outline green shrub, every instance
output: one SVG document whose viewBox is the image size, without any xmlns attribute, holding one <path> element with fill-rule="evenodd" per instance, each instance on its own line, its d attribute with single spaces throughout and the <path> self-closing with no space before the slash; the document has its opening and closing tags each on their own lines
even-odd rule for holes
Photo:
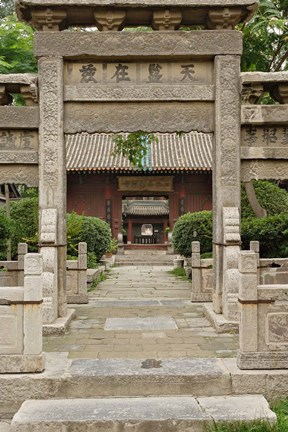
<svg viewBox="0 0 288 432">
<path fill-rule="evenodd" d="M 7 240 L 10 236 L 12 227 L 11 222 L 11 220 L 6 216 L 5 212 L 1 211 L 0 214 L 0 260 L 6 260 L 7 242 Z"/>
<path fill-rule="evenodd" d="M 267 181 L 259 180 L 253 182 L 254 187 L 256 196 L 261 207 L 267 211 L 267 216 L 271 215 L 275 215 L 284 212 L 288 212 L 288 194 L 285 190 L 280 188 L 274 183 Z M 251 218 L 255 218 L 255 215 L 249 203 L 245 190 L 244 186 L 242 184 L 241 191 L 241 215 L 242 219 Z"/>
<path fill-rule="evenodd" d="M 29 246 L 29 251 L 37 251 L 37 238 L 38 216 L 38 202 L 37 198 L 25 198 L 23 199 L 10 202 L 11 235 L 12 247 L 12 257 L 16 259 L 17 253 L 17 246 L 19 242 L 27 242 Z M 5 214 L 5 206 L 0 209 L 0 213 L 1 215 Z M 2 247 L 1 249 L 2 253 L 3 251 Z"/>
<path fill-rule="evenodd" d="M 186 257 L 191 257 L 191 241 L 199 241 L 201 245 L 201 252 L 203 253 L 212 252 L 212 211 L 200 211 L 202 212 L 187 213 L 180 217 L 177 221 L 174 226 L 173 233 L 173 246 L 176 252 Z"/>
<path fill-rule="evenodd" d="M 67 250 L 70 255 L 77 255 L 78 242 L 87 242 L 88 257 L 90 252 L 90 254 L 95 254 L 95 257 L 91 255 L 90 256 L 89 261 L 94 262 L 95 258 L 98 263 L 102 256 L 107 251 L 110 246 L 111 240 L 112 239 L 110 227 L 106 222 L 96 217 L 80 216 L 75 213 L 67 214 Z"/>
<path fill-rule="evenodd" d="M 277 257 L 288 257 L 288 213 L 282 213 L 280 214 L 259 219 L 247 219 L 242 221 L 241 226 L 242 248 L 246 250 L 249 249 L 249 242 L 252 240 L 256 240 L 260 242 L 260 255 L 262 258 Z"/>
</svg>

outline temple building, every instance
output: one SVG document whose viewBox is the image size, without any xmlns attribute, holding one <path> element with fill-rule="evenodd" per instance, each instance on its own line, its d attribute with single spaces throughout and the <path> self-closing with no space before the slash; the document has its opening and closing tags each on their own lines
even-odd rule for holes
<svg viewBox="0 0 288 432">
<path fill-rule="evenodd" d="M 211 170 L 212 156 L 212 134 L 192 132 L 184 134 L 155 134 L 155 140 L 147 149 L 147 153 L 142 163 L 143 169 L 133 167 L 125 157 L 113 154 L 115 144 L 112 134 L 95 134 L 83 133 L 66 135 L 68 188 L 67 195 L 67 203 L 68 211 L 74 211 L 79 214 L 99 217 L 110 224 L 113 236 L 117 237 L 118 232 L 123 232 L 125 241 L 138 244 L 163 244 L 167 238 L 167 231 L 173 230 L 173 226 L 178 217 L 189 211 L 193 212 L 212 209 L 212 174 Z"/>
</svg>

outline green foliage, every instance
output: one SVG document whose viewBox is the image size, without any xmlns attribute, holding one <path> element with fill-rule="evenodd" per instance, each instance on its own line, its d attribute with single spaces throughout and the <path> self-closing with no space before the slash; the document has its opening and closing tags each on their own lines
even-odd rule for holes
<svg viewBox="0 0 288 432">
<path fill-rule="evenodd" d="M 108 276 L 107 275 L 106 273 L 102 272 L 101 272 L 99 276 L 93 280 L 93 281 L 90 287 L 88 287 L 88 292 L 91 292 L 95 290 L 99 284 L 101 282 L 106 280 Z"/>
<path fill-rule="evenodd" d="M 0 19 L 13 14 L 15 9 L 15 0 L 0 0 Z"/>
<path fill-rule="evenodd" d="M 19 242 L 27 242 L 29 247 L 29 251 L 37 251 L 37 247 L 38 237 L 37 233 L 38 221 L 38 205 L 37 198 L 27 198 L 19 200 L 10 202 L 11 235 L 12 247 L 12 257 L 16 258 L 17 254 L 17 247 Z M 0 217 L 3 217 L 6 211 L 5 206 L 0 209 Z M 1 247 L 1 251 L 3 254 L 3 250 Z"/>
<path fill-rule="evenodd" d="M 254 187 L 257 199 L 262 208 L 263 208 L 267 211 L 267 215 L 275 215 L 284 212 L 288 212 L 288 194 L 285 190 L 280 188 L 275 184 L 271 182 L 267 181 L 258 180 L 253 182 Z M 245 190 L 244 186 L 242 184 L 241 193 L 241 215 L 242 219 L 249 218 L 253 217 L 254 219 L 255 215 L 249 203 Z"/>
<path fill-rule="evenodd" d="M 118 249 L 118 243 L 117 239 L 113 238 L 112 238 L 110 242 L 109 246 L 106 252 L 109 252 L 113 254 L 116 254 Z"/>
<path fill-rule="evenodd" d="M 148 147 L 156 138 L 154 134 L 146 133 L 142 131 L 136 131 L 138 132 L 131 133 L 126 136 L 122 135 L 114 135 L 115 148 L 112 155 L 122 155 L 128 159 L 132 166 L 142 169 L 144 165 L 143 160 L 146 156 L 148 151 Z"/>
<path fill-rule="evenodd" d="M 77 255 L 78 241 L 87 242 L 88 259 L 92 263 L 96 256 L 96 260 L 98 263 L 104 253 L 108 250 L 111 240 L 111 231 L 109 225 L 104 221 L 95 217 L 81 216 L 73 213 L 67 215 L 67 228 L 68 250 L 70 255 Z M 88 254 L 95 254 L 95 257 Z"/>
<path fill-rule="evenodd" d="M 175 268 L 172 270 L 168 272 L 168 273 L 173 275 L 177 277 L 179 277 L 183 280 L 189 281 L 188 280 L 190 279 L 187 276 L 187 275 L 184 268 L 182 267 L 180 268 Z"/>
<path fill-rule="evenodd" d="M 191 241 L 199 241 L 201 245 L 201 252 L 203 253 L 212 251 L 212 211 L 200 211 L 202 212 L 187 213 L 180 217 L 177 221 L 174 226 L 173 233 L 173 245 L 176 252 L 186 257 L 191 257 Z"/>
<path fill-rule="evenodd" d="M 36 60 L 33 55 L 33 36 L 34 32 L 32 28 L 24 23 L 20 23 L 14 15 L 1 19 L 0 24 L 0 73 L 6 74 L 7 73 L 18 73 L 37 72 L 37 65 Z"/>
<path fill-rule="evenodd" d="M 6 247 L 7 241 L 10 236 L 12 227 L 11 225 L 11 221 L 2 210 L 0 213 L 0 259 L 2 260 L 6 260 Z"/>
<path fill-rule="evenodd" d="M 246 250 L 249 249 L 249 241 L 256 240 L 260 242 L 260 255 L 262 258 L 277 257 L 288 257 L 288 213 L 282 213 L 280 214 L 259 219 L 250 219 L 242 220 L 241 226 L 242 248 Z"/>
<path fill-rule="evenodd" d="M 238 27 L 243 31 L 244 45 L 242 60 L 242 71 L 276 71 L 288 69 L 288 61 L 287 63 L 288 53 L 287 47 L 288 39 L 288 4 L 287 0 L 260 0 L 259 7 L 252 19 L 244 25 Z"/>
</svg>

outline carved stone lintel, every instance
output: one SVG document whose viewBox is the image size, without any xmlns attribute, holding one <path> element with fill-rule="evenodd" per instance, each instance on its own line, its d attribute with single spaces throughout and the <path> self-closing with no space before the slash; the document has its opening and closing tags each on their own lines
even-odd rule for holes
<svg viewBox="0 0 288 432">
<path fill-rule="evenodd" d="M 38 87 L 35 85 L 37 84 L 31 84 L 30 86 L 24 85 L 26 86 L 21 86 L 20 89 L 21 94 L 25 101 L 27 107 L 28 106 L 34 106 L 38 104 Z"/>
<path fill-rule="evenodd" d="M 272 89 L 270 93 L 271 97 L 277 101 L 281 104 L 288 104 L 288 83 L 280 83 Z"/>
<path fill-rule="evenodd" d="M 123 29 L 126 16 L 126 11 L 108 10 L 106 11 L 99 11 L 94 13 L 94 16 L 96 23 L 97 28 L 101 31 L 118 31 Z"/>
<path fill-rule="evenodd" d="M 242 104 L 257 104 L 260 98 L 263 94 L 264 92 L 264 88 L 262 83 L 246 83 L 248 84 L 243 84 L 241 96 L 242 98 Z"/>
<path fill-rule="evenodd" d="M 241 9 L 239 8 L 232 8 L 234 9 L 227 8 L 223 8 L 225 9 L 221 9 L 209 11 L 208 15 L 208 19 L 207 26 L 210 29 L 217 29 L 215 30 L 227 29 L 229 30 L 234 29 L 235 26 L 239 21 L 241 17 Z"/>
<path fill-rule="evenodd" d="M 182 20 L 182 15 L 181 11 L 169 9 L 164 9 L 166 10 L 158 10 L 153 12 L 153 16 L 152 27 L 155 30 L 175 30 L 179 27 Z"/>
<path fill-rule="evenodd" d="M 49 8 L 44 9 L 36 11 L 32 11 L 32 25 L 40 30 L 47 31 L 56 31 L 65 28 L 65 21 L 67 17 L 66 11 L 62 10 L 53 10 Z"/>
</svg>

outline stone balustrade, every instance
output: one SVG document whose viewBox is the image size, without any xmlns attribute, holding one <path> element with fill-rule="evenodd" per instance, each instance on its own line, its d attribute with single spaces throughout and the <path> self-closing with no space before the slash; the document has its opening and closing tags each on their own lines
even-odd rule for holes
<svg viewBox="0 0 288 432">
<path fill-rule="evenodd" d="M 0 272 L 0 287 L 19 286 L 23 286 L 24 280 L 24 257 L 28 251 L 28 247 L 26 243 L 19 243 L 17 251 L 18 253 L 18 257 L 17 261 L 0 261 L 0 269 L 4 270 Z"/>
<path fill-rule="evenodd" d="M 13 100 L 12 94 L 20 94 L 24 99 L 26 105 L 29 106 L 38 105 L 38 76 L 35 74 L 27 74 L 0 74 L 0 105 L 10 105 Z"/>
<path fill-rule="evenodd" d="M 43 263 L 42 256 L 38 254 L 33 253 L 31 254 L 26 254 L 24 260 L 24 282 L 23 286 L 9 286 L 0 288 L 0 326 L 1 330 L 0 339 L 0 373 L 17 373 L 40 372 L 44 370 L 45 364 L 45 357 L 42 351 L 42 279 Z"/>
<path fill-rule="evenodd" d="M 288 368 L 288 284 L 269 284 L 259 285 L 259 276 L 257 267 L 259 259 L 258 253 L 252 250 L 241 252 L 239 266 L 240 273 L 239 308 L 240 315 L 239 336 L 240 348 L 238 352 L 237 362 L 240 369 L 279 369 Z"/>
<path fill-rule="evenodd" d="M 192 302 L 212 302 L 212 293 L 213 263 L 213 259 L 201 259 L 200 242 L 196 241 L 192 241 L 192 257 L 191 261 L 192 275 L 192 294 L 191 298 Z"/>
<path fill-rule="evenodd" d="M 66 260 L 66 274 L 67 296 L 67 303 L 72 303 L 79 304 L 88 303 L 87 284 L 87 243 L 81 241 L 78 245 L 78 260 Z"/>
<path fill-rule="evenodd" d="M 253 104 L 257 104 L 264 93 L 268 92 L 273 99 L 281 104 L 288 104 L 288 74 L 287 70 L 282 72 L 245 72 L 241 73 L 240 80 L 242 88 L 242 103 L 246 105 Z"/>
</svg>

